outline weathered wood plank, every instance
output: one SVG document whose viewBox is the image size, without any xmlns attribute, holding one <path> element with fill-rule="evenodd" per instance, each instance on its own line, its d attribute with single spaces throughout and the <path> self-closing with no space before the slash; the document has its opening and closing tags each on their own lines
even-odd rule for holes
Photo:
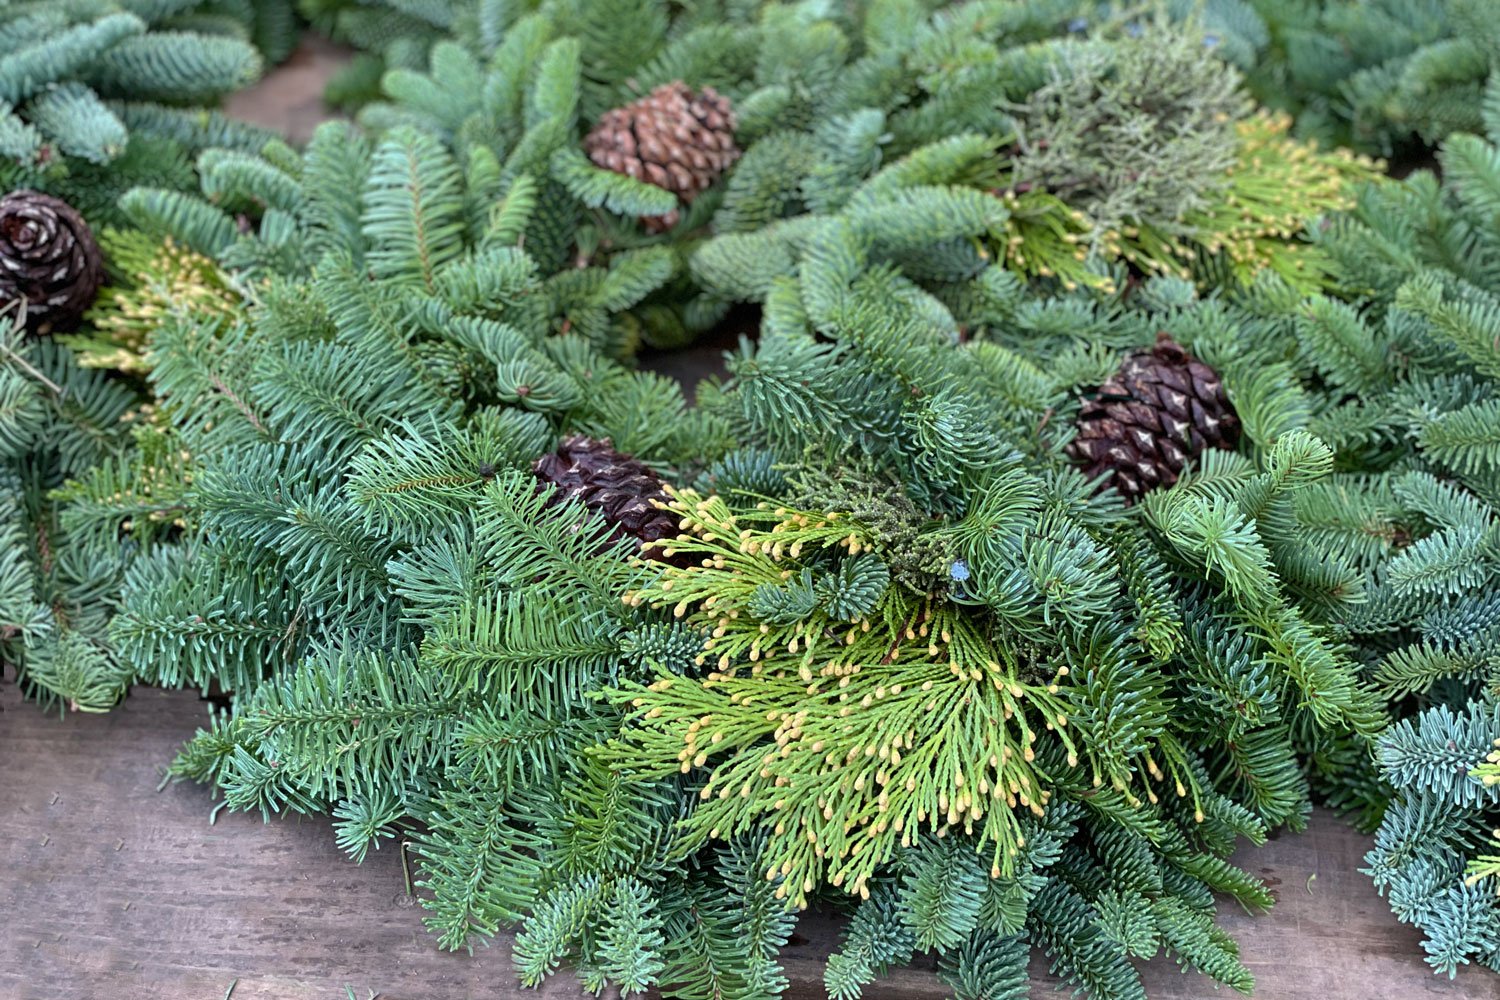
<svg viewBox="0 0 1500 1000">
<path fill-rule="evenodd" d="M 565 975 L 535 993 L 516 987 L 505 939 L 470 956 L 440 953 L 421 925 L 422 910 L 407 900 L 399 857 L 389 844 L 358 867 L 337 851 L 326 820 L 275 820 L 225 813 L 209 826 L 210 795 L 203 788 L 177 783 L 157 792 L 160 767 L 205 718 L 195 695 L 138 688 L 125 705 L 108 715 L 55 718 L 21 701 L 13 684 L 0 687 L 0 841 L 7 862 L 0 877 L 0 912 L 6 913 L 7 933 L 0 938 L 0 997 L 11 1000 L 69 1000 L 94 996 L 154 997 L 163 1000 L 218 1000 L 236 978 L 235 1000 L 343 997 L 346 983 L 363 999 L 373 990 L 384 1000 L 447 1000 L 581 996 Z M 1421 961 L 1415 934 L 1397 924 L 1357 868 L 1366 841 L 1321 813 L 1308 834 L 1282 836 L 1261 850 L 1242 852 L 1238 860 L 1273 883 L 1281 901 L 1269 915 L 1251 916 L 1228 904 L 1223 922 L 1237 936 L 1267 1000 L 1410 1000 L 1415 997 L 1500 998 L 1500 978 L 1471 972 L 1454 984 L 1431 975 Z M 787 960 L 794 1000 L 821 997 L 821 962 L 837 939 L 828 920 L 809 918 Z M 1158 959 L 1145 969 L 1152 1000 L 1185 1000 L 1216 995 L 1208 982 Z M 867 993 L 874 1000 L 922 1000 L 945 995 L 929 970 L 903 970 Z M 1047 996 L 1045 977 L 1038 976 L 1034 993 Z"/>
<path fill-rule="evenodd" d="M 318 125 L 335 116 L 321 99 L 328 80 L 351 60 L 352 51 L 315 35 L 304 36 L 290 58 L 269 72 L 253 86 L 230 95 L 225 99 L 223 110 L 230 117 L 279 132 L 291 142 L 299 146 L 308 140 Z"/>
<path fill-rule="evenodd" d="M 335 847 L 326 821 L 292 820 L 263 824 L 258 816 L 224 814 L 210 827 L 207 791 L 179 783 L 157 792 L 159 768 L 206 717 L 195 695 L 138 689 L 124 707 L 106 716 L 45 717 L 7 686 L 0 695 L 0 836 L 8 862 L 0 883 L 0 908 L 11 917 L 0 950 L 0 997 L 71 998 L 106 995 L 216 998 L 238 977 L 234 997 L 329 997 L 350 983 L 361 998 L 372 988 L 386 997 L 493 997 L 495 980 L 511 980 L 504 943 L 471 957 L 438 953 L 405 893 L 399 857 L 389 846 L 361 868 L 349 864 Z M 543 996 L 578 996 L 562 982 Z"/>
</svg>

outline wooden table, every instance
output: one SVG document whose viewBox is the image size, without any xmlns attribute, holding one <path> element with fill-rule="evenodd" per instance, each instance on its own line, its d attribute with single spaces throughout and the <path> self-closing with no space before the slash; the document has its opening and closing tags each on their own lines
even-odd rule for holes
<svg viewBox="0 0 1500 1000">
<path fill-rule="evenodd" d="M 211 794 L 203 787 L 180 783 L 158 789 L 161 767 L 206 718 L 206 708 L 193 693 L 137 688 L 124 705 L 107 715 L 45 715 L 7 683 L 0 687 L 0 843 L 6 863 L 0 878 L 0 998 L 10 1000 L 89 1000 L 96 997 L 221 1000 L 234 982 L 233 1000 L 345 998 L 347 984 L 361 1000 L 443 1000 L 581 996 L 565 973 L 534 993 L 517 987 L 504 938 L 472 955 L 440 952 L 421 925 L 422 909 L 407 898 L 399 857 L 389 844 L 358 867 L 338 852 L 327 820 L 287 819 L 263 823 L 258 815 L 222 813 L 210 826 Z M 1367 840 L 1321 812 L 1307 834 L 1282 836 L 1261 849 L 1246 849 L 1236 860 L 1271 883 L 1280 901 L 1269 914 L 1252 916 L 1227 902 L 1222 923 L 1238 938 L 1265 1000 L 1408 1000 L 1415 997 L 1500 998 L 1500 977 L 1470 970 L 1454 983 L 1432 975 L 1422 961 L 1416 932 L 1398 924 L 1358 868 Z M 837 930 L 825 920 L 810 919 L 798 930 L 807 940 L 787 951 L 793 1000 L 821 997 L 821 961 L 836 944 Z M 1159 958 L 1145 968 L 1152 1000 L 1233 996 Z M 926 1000 L 946 995 L 927 968 L 902 971 L 866 993 L 873 1000 Z M 1050 994 L 1039 960 L 1034 994 Z"/>
</svg>

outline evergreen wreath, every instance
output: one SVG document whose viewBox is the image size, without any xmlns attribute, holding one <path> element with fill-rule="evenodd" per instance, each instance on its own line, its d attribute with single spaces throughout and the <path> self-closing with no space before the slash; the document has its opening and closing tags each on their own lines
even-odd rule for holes
<svg viewBox="0 0 1500 1000">
<path fill-rule="evenodd" d="M 786 988 L 778 956 L 808 904 L 846 911 L 848 929 L 824 979 L 840 1000 L 925 951 L 958 997 L 1023 997 L 1032 950 L 1090 997 L 1143 997 L 1133 960 L 1163 954 L 1245 993 L 1254 981 L 1214 918 L 1216 892 L 1267 907 L 1270 890 L 1225 858 L 1327 802 L 1378 832 L 1368 869 L 1443 973 L 1472 960 L 1500 969 L 1497 823 L 1500 576 L 1500 151 L 1474 131 L 1500 132 L 1483 31 L 1463 2 L 1422 4 L 1442 30 L 1414 33 L 1381 69 L 1413 103 L 1372 128 L 1441 142 L 1441 171 L 1389 182 L 1366 160 L 1291 136 L 1320 131 L 1328 90 L 1296 90 L 1297 125 L 1246 100 L 1297 46 L 1285 4 L 1241 2 L 1117 15 L 1091 3 L 712 3 L 680 9 L 657 0 L 352 4 L 317 0 L 302 13 L 370 49 L 359 124 L 324 124 L 303 151 L 201 114 L 105 102 L 148 95 L 195 102 L 242 82 L 257 45 L 284 52 L 286 5 L 148 3 L 153 24 L 104 4 L 24 5 L 5 28 L 43 47 L 0 58 L 1 138 L 45 137 L 6 171 L 75 196 L 112 262 L 112 283 L 76 333 L 42 337 L 7 314 L 0 338 L 0 656 L 44 705 L 104 712 L 137 682 L 199 689 L 219 702 L 170 770 L 216 787 L 228 809 L 333 814 L 338 843 L 356 861 L 399 834 L 415 845 L 431 930 L 452 949 L 516 926 L 515 968 L 533 986 L 568 963 L 588 989 L 762 999 Z M 681 344 L 742 301 L 760 307 L 761 327 L 696 394 L 630 365 L 637 347 Z M 177 152 L 165 181 L 140 187 L 129 150 L 161 141 Z M 177 30 L 228 31 L 199 63 L 183 63 Z M 1441 110 L 1487 86 L 1477 121 Z M 38 162 L 44 141 L 98 169 Z M 1344 93 L 1370 94 L 1376 73 L 1354 70 Z M 69 94 L 82 118 L 50 113 Z"/>
</svg>

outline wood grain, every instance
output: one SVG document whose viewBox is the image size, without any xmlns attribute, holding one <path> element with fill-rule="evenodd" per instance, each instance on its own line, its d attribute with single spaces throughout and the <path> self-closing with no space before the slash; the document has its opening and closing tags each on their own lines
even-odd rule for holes
<svg viewBox="0 0 1500 1000">
<path fill-rule="evenodd" d="M 192 693 L 139 689 L 116 711 L 100 716 L 44 714 L 8 684 L 0 686 L 0 841 L 6 860 L 0 891 L 7 932 L 0 940 L 0 999 L 65 1000 L 108 996 L 168 1000 L 219 1000 L 234 981 L 233 1000 L 343 998 L 347 984 L 361 1000 L 448 1000 L 583 996 L 566 974 L 534 992 L 516 986 L 505 938 L 470 955 L 441 953 L 421 925 L 422 910 L 407 898 L 398 854 L 389 844 L 358 867 L 337 851 L 327 822 L 223 813 L 210 825 L 211 796 L 203 787 L 176 783 L 158 791 L 160 768 L 205 719 L 206 709 Z M 1500 999 L 1500 978 L 1471 970 L 1455 983 L 1433 976 L 1422 962 L 1416 933 L 1397 924 L 1357 867 L 1367 842 L 1330 816 L 1318 813 L 1308 834 L 1283 836 L 1237 859 L 1273 884 L 1281 900 L 1269 915 L 1252 916 L 1227 903 L 1222 922 L 1239 939 L 1266 1000 L 1406 1000 L 1419 997 Z M 837 941 L 837 928 L 828 918 L 808 917 L 786 959 L 793 1000 L 821 997 L 821 963 Z M 1183 1000 L 1230 994 L 1160 958 L 1144 967 L 1152 1000 Z M 946 995 L 927 967 L 900 971 L 866 993 L 873 1000 L 925 1000 Z M 1039 961 L 1034 994 L 1051 993 Z"/>
<path fill-rule="evenodd" d="M 227 116 L 279 132 L 292 143 L 299 146 L 309 140 L 317 126 L 336 115 L 323 103 L 322 96 L 326 84 L 352 57 L 352 51 L 315 35 L 306 35 L 286 61 L 275 67 L 253 86 L 229 95 L 224 102 L 223 111 Z"/>
</svg>

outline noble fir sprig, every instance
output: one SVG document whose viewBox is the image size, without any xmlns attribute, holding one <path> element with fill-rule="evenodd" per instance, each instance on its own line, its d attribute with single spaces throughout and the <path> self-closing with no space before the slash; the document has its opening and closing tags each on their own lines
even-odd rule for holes
<svg viewBox="0 0 1500 1000">
<path fill-rule="evenodd" d="M 0 189 L 33 188 L 58 195 L 78 207 L 96 228 L 121 221 L 114 200 L 131 185 L 150 181 L 174 188 L 192 184 L 190 158 L 211 145 L 255 149 L 271 137 L 267 131 L 233 121 L 212 108 L 223 95 L 249 85 L 268 63 L 284 59 L 296 39 L 291 0 L 260 0 L 255 4 L 223 5 L 196 1 L 155 4 L 102 2 L 81 3 L 22 0 L 4 4 L 6 55 L 0 63 Z"/>
</svg>

